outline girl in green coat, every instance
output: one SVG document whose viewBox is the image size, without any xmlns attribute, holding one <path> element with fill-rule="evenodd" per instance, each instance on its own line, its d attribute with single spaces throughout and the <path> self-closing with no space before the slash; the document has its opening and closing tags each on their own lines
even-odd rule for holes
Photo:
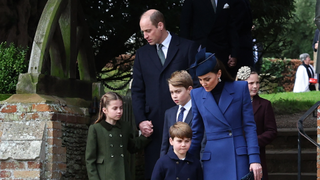
<svg viewBox="0 0 320 180">
<path fill-rule="evenodd" d="M 129 169 L 129 161 L 128 152 L 133 153 L 145 147 L 150 140 L 143 135 L 137 138 L 135 138 L 132 127 L 129 123 L 120 120 L 123 113 L 123 101 L 120 95 L 114 92 L 108 92 L 101 97 L 99 111 L 99 116 L 96 122 L 89 127 L 85 157 L 88 176 L 89 180 L 128 180 L 132 179 L 130 170 Z"/>
</svg>

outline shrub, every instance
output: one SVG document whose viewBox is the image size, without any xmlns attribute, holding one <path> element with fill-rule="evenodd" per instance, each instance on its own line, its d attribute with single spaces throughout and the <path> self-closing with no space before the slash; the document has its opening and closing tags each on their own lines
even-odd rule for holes
<svg viewBox="0 0 320 180">
<path fill-rule="evenodd" d="M 4 42 L 0 44 L 0 93 L 2 94 L 11 93 L 15 93 L 16 89 L 16 85 L 18 81 L 19 74 L 21 73 L 25 73 L 27 70 L 28 65 L 25 58 L 27 52 L 27 48 L 17 47 L 12 43 L 11 43 L 8 47 L 6 42 Z"/>
<path fill-rule="evenodd" d="M 284 92 L 285 90 L 283 86 L 285 84 L 291 82 L 291 80 L 286 76 L 291 76 L 292 66 L 289 60 L 274 59 L 264 58 L 263 61 L 261 68 L 260 79 L 261 83 L 261 87 L 260 89 L 262 93 L 273 93 Z"/>
</svg>

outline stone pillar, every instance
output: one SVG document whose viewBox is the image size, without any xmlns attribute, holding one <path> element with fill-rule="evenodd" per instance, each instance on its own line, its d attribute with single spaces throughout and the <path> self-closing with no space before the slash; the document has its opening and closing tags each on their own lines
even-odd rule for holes
<svg viewBox="0 0 320 180">
<path fill-rule="evenodd" d="M 87 130 L 90 123 L 90 117 L 88 114 L 88 108 L 91 102 L 78 98 L 59 98 L 55 96 L 34 94 L 15 94 L 5 101 L 1 102 L 2 106 L 0 110 L 0 179 L 19 179 L 23 180 L 30 179 L 87 179 L 84 154 L 86 144 Z"/>
<path fill-rule="evenodd" d="M 317 111 L 317 143 L 320 144 L 320 106 L 318 106 Z M 318 147 L 317 150 L 317 180 L 320 180 L 320 150 Z"/>
</svg>

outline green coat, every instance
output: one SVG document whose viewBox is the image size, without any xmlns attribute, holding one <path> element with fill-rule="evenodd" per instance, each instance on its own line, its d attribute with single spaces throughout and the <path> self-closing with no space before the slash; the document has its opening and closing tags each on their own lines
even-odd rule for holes
<svg viewBox="0 0 320 180">
<path fill-rule="evenodd" d="M 137 137 L 135 138 L 132 127 L 128 122 L 121 121 L 117 121 L 116 125 L 112 125 L 102 120 L 98 123 L 94 124 L 89 127 L 85 157 L 88 176 L 90 180 L 131 180 L 131 173 L 129 169 L 129 159 L 128 152 L 133 153 L 145 147 L 150 140 L 143 136 Z"/>
</svg>

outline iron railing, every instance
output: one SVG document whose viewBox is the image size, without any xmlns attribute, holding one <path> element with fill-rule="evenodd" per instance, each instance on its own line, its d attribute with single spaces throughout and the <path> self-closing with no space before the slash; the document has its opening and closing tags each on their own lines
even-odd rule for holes
<svg viewBox="0 0 320 180">
<path fill-rule="evenodd" d="M 305 133 L 303 126 L 303 121 L 311 114 L 317 109 L 320 104 L 320 101 L 319 101 L 313 105 L 298 121 L 297 123 L 298 133 L 298 180 L 301 180 L 301 147 L 300 142 L 301 136 L 305 137 L 305 138 L 317 147 L 320 148 L 320 145 L 316 142 L 310 137 Z"/>
</svg>

